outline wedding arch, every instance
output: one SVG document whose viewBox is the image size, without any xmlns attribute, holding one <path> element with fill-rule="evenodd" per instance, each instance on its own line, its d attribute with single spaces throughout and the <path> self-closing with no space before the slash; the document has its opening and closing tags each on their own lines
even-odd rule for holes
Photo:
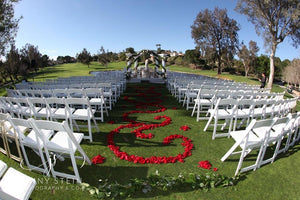
<svg viewBox="0 0 300 200">
<path fill-rule="evenodd" d="M 127 58 L 126 77 L 129 78 L 133 77 L 150 78 L 156 78 L 160 77 L 162 78 L 166 78 L 166 60 L 167 56 L 165 54 L 161 54 L 159 55 L 155 52 L 151 50 L 143 50 L 136 54 L 126 53 Z M 139 66 L 139 61 L 141 57 L 145 57 L 145 66 L 143 67 Z M 155 65 L 154 69 L 151 69 L 148 64 L 151 60 Z M 132 67 L 133 63 L 134 65 L 133 70 Z"/>
</svg>

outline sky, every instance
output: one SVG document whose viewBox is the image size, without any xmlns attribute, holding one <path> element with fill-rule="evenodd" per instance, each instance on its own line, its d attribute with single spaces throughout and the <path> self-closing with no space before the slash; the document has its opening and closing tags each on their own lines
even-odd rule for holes
<svg viewBox="0 0 300 200">
<path fill-rule="evenodd" d="M 191 26 L 196 18 L 198 13 L 206 9 L 214 10 L 215 7 L 226 8 L 228 16 L 236 20 L 240 26 L 239 36 L 239 40 L 247 44 L 251 40 L 256 41 L 260 49 L 258 55 L 263 54 L 268 55 L 264 48 L 263 38 L 256 35 L 254 26 L 248 21 L 246 16 L 240 14 L 234 10 L 237 0 L 22 0 L 15 5 L 15 17 L 22 17 L 16 39 L 16 47 L 20 49 L 28 43 L 38 47 L 40 52 L 49 56 L 50 58 L 55 59 L 59 56 L 64 56 L 68 55 L 74 57 L 85 48 L 92 54 L 97 54 L 102 45 L 106 51 L 107 50 L 117 53 L 124 51 L 127 47 L 132 47 L 137 51 L 145 49 L 156 50 L 156 44 L 161 44 L 161 49 L 175 51 L 184 53 L 186 50 L 195 48 L 195 43 L 191 36 Z M 300 58 L 300 50 L 293 47 L 290 40 L 287 37 L 284 42 L 279 44 L 275 55 L 282 60 L 289 59 Z"/>
</svg>

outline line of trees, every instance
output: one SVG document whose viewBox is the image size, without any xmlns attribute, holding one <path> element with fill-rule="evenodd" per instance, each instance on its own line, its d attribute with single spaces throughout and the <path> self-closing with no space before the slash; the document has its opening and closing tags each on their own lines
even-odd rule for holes
<svg viewBox="0 0 300 200">
<path fill-rule="evenodd" d="M 21 79 L 26 79 L 29 73 L 33 72 L 37 73 L 39 69 L 45 67 L 49 65 L 49 58 L 47 55 L 43 55 L 39 52 L 38 47 L 30 44 L 26 44 L 21 50 L 18 49 L 12 44 L 10 49 L 8 53 L 7 53 L 5 57 L 5 61 L 0 61 L 0 79 L 1 83 L 6 83 L 10 82 L 15 83 L 15 82 L 20 80 Z"/>
<path fill-rule="evenodd" d="M 104 47 L 102 45 L 101 47 L 97 54 L 91 56 L 91 53 L 85 48 L 79 53 L 76 56 L 77 61 L 83 64 L 85 64 L 89 66 L 92 61 L 96 61 L 100 63 L 105 66 L 107 66 L 107 64 L 111 62 L 118 61 L 119 59 L 118 54 L 116 53 L 110 52 L 109 50 L 105 51 Z"/>
</svg>

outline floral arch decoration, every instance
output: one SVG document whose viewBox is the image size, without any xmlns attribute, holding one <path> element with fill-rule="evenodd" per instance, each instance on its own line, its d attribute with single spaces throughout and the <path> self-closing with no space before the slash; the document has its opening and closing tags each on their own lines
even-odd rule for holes
<svg viewBox="0 0 300 200">
<path fill-rule="evenodd" d="M 145 66 L 147 69 L 149 60 L 150 60 L 155 64 L 155 68 L 158 69 L 161 67 L 163 69 L 161 71 L 155 70 L 156 75 L 160 75 L 162 78 L 166 78 L 166 61 L 167 55 L 165 54 L 161 54 L 159 55 L 155 52 L 151 50 L 143 50 L 136 54 L 128 53 L 126 53 L 127 58 L 126 77 L 129 78 L 131 77 L 132 71 L 132 65 L 134 62 L 134 71 L 138 71 L 137 70 L 139 66 L 139 59 L 144 55 L 145 59 L 146 58 L 145 62 Z"/>
</svg>

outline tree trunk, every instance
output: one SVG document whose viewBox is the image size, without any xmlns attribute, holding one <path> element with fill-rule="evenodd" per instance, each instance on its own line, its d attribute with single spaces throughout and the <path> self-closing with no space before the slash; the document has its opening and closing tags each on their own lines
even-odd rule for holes
<svg viewBox="0 0 300 200">
<path fill-rule="evenodd" d="M 271 51 L 270 56 L 270 70 L 269 79 L 268 81 L 267 88 L 272 88 L 274 76 L 275 72 L 274 59 L 276 51 L 277 45 L 277 44 L 273 42 Z"/>
<path fill-rule="evenodd" d="M 221 74 L 221 60 L 222 59 L 218 58 L 218 72 L 217 73 L 218 75 Z"/>
<path fill-rule="evenodd" d="M 245 72 L 245 77 L 249 76 L 248 75 L 249 67 L 246 63 L 247 62 L 243 61 Z"/>
</svg>

